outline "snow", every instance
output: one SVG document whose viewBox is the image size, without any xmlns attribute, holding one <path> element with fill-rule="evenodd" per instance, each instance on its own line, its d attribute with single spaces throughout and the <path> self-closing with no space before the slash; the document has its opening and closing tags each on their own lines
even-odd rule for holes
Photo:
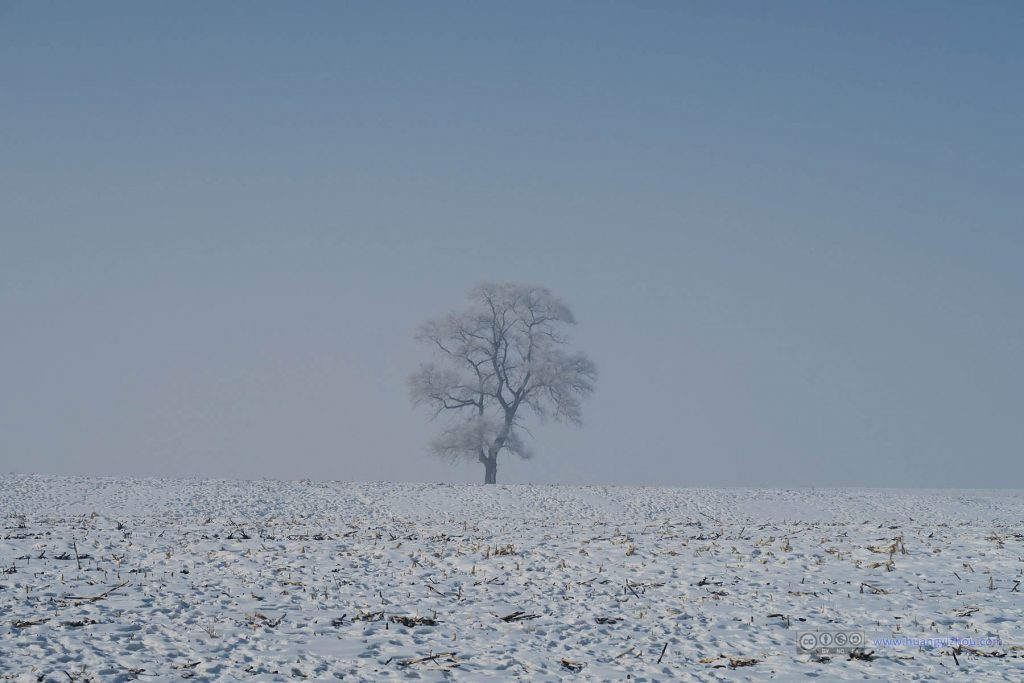
<svg viewBox="0 0 1024 683">
<path fill-rule="evenodd" d="M 223 680 L 635 680 L 911 680 L 958 675 L 968 679 L 1018 681 L 1024 678 L 1024 492 L 1018 490 L 716 489 L 538 486 L 467 486 L 367 483 L 87 478 L 8 475 L 0 478 L 0 680 L 34 681 Z M 797 653 L 797 633 L 828 628 L 860 629 L 868 634 L 869 659 Z M 874 637 L 999 638 L 994 646 L 876 647 Z"/>
</svg>

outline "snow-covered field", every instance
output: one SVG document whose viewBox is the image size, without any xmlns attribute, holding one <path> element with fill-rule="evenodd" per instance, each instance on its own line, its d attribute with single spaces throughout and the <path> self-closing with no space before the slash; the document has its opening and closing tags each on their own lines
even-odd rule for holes
<svg viewBox="0 0 1024 683">
<path fill-rule="evenodd" d="M 792 490 L 374 484 L 368 483 L 69 478 L 11 475 L 0 477 L 0 680 L 38 681 L 217 680 L 701 680 L 925 680 L 956 674 L 964 680 L 1024 681 L 1024 491 Z M 797 634 L 813 630 L 861 630 L 868 637 L 860 657 L 799 654 Z M 875 637 L 1000 639 L 998 645 L 876 646 Z"/>
</svg>

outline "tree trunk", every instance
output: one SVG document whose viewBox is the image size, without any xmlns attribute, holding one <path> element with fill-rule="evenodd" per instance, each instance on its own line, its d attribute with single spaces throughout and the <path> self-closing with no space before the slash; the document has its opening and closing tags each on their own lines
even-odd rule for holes
<svg viewBox="0 0 1024 683">
<path fill-rule="evenodd" d="M 485 467 L 485 484 L 496 484 L 497 459 L 497 455 L 495 454 L 485 459 L 484 463 Z"/>
<path fill-rule="evenodd" d="M 482 451 L 480 459 L 485 466 L 485 484 L 496 484 L 497 458 L 498 454 L 504 446 L 511 428 L 515 412 L 515 408 L 510 409 L 506 409 L 505 422 L 504 426 L 485 455 Z"/>
</svg>

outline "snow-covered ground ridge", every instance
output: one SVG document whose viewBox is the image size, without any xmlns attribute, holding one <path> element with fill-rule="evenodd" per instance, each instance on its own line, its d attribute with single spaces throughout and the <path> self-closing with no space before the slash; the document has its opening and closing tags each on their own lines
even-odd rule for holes
<svg viewBox="0 0 1024 683">
<path fill-rule="evenodd" d="M 924 680 L 954 674 L 977 680 L 1024 681 L 1024 490 L 769 489 L 533 486 L 472 486 L 343 482 L 138 479 L 5 475 L 0 481 L 0 679 L 32 681 L 223 680 L 742 680 Z M 796 650 L 801 633 L 862 630 L 869 640 L 857 656 L 817 656 Z"/>
</svg>

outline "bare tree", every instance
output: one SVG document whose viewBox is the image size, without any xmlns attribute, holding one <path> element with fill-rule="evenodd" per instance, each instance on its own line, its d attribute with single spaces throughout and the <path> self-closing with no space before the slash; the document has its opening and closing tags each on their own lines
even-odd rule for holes
<svg viewBox="0 0 1024 683">
<path fill-rule="evenodd" d="M 522 438 L 524 413 L 581 425 L 581 401 L 593 392 L 598 368 L 583 352 L 566 352 L 566 329 L 576 323 L 572 311 L 546 288 L 515 283 L 483 283 L 469 291 L 469 308 L 422 324 L 415 339 L 430 346 L 439 361 L 424 363 L 409 378 L 412 402 L 429 407 L 435 416 L 447 415 L 445 426 L 428 447 L 433 454 L 453 459 L 470 458 L 485 465 L 485 484 L 496 484 L 498 454 L 504 450 L 524 458 L 532 457 Z"/>
</svg>

